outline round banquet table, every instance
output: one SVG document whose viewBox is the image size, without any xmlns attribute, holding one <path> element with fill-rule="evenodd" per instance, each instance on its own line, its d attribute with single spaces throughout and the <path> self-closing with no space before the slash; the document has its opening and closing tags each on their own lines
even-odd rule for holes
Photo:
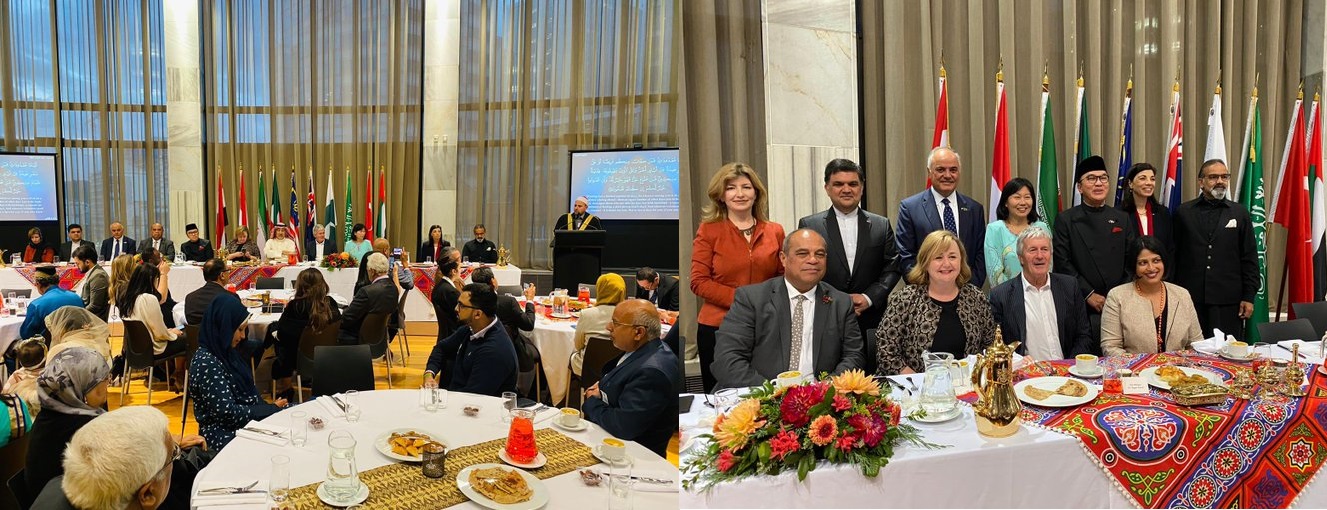
<svg viewBox="0 0 1327 510">
<path fill-rule="evenodd" d="M 278 453 L 291 458 L 290 480 L 292 489 L 323 481 L 328 457 L 327 437 L 334 430 L 348 430 L 356 439 L 356 462 L 360 473 L 397 461 L 382 455 L 371 442 L 387 430 L 412 427 L 441 435 L 454 447 L 471 445 L 505 437 L 508 426 L 499 419 L 503 408 L 499 398 L 465 393 L 449 392 L 447 406 L 431 414 L 418 405 L 419 390 L 381 390 L 361 393 L 354 401 L 364 409 L 360 421 L 352 424 L 341 418 L 330 418 L 322 405 L 312 400 L 283 410 L 261 422 L 280 427 L 290 427 L 290 413 L 299 410 L 324 419 L 327 425 L 321 430 L 310 430 L 305 447 L 279 446 L 238 437 L 228 444 L 195 479 L 195 488 L 205 481 L 258 480 L 264 485 L 270 472 L 270 458 Z M 608 508 L 609 494 L 606 485 L 591 487 L 584 485 L 576 471 L 543 480 L 550 493 L 549 509 Z M 637 443 L 627 441 L 627 453 L 634 458 L 634 470 L 676 473 L 676 467 Z M 678 509 L 678 493 L 637 491 L 633 493 L 634 509 Z M 592 424 L 586 431 L 561 433 L 588 445 L 596 445 L 609 434 Z M 549 428 L 553 411 L 545 411 L 538 416 L 535 429 Z M 460 409 L 468 403 L 480 404 L 481 410 L 477 417 L 466 417 Z M 208 510 L 226 508 L 265 508 L 261 505 L 207 506 Z M 451 508 L 480 509 L 481 505 L 467 501 Z M 458 469 L 448 464 L 446 476 L 455 477 Z"/>
</svg>

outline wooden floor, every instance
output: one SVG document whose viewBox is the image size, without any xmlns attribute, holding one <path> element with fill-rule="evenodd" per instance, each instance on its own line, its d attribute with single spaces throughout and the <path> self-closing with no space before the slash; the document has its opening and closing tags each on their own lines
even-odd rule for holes
<svg viewBox="0 0 1327 510">
<path fill-rule="evenodd" d="M 423 322 L 407 322 L 406 332 L 410 356 L 404 366 L 394 364 L 392 371 L 392 384 L 394 388 L 417 388 L 422 384 L 424 368 L 428 355 L 436 340 L 436 324 Z M 168 391 L 165 383 L 157 383 L 153 387 L 151 404 L 170 418 L 172 433 L 178 433 L 180 429 L 182 395 Z M 125 405 L 139 405 L 147 403 L 148 393 L 141 376 L 130 384 L 128 394 L 125 398 Z M 385 364 L 374 362 L 374 367 L 377 389 L 387 389 Z M 667 459 L 676 466 L 678 462 L 678 435 L 675 434 L 669 444 Z M 109 408 L 119 408 L 121 388 L 113 386 L 110 390 Z M 113 325 L 112 352 L 119 352 L 122 340 L 118 325 Z M 188 434 L 197 434 L 198 427 L 191 409 L 184 431 Z"/>
</svg>

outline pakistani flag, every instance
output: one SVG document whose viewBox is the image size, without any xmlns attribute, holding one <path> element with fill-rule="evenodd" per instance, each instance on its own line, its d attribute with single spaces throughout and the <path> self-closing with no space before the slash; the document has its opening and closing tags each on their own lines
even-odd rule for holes
<svg viewBox="0 0 1327 510">
<path fill-rule="evenodd" d="M 268 212 L 271 216 L 268 222 L 269 230 L 282 220 L 282 214 L 278 189 L 279 183 L 276 171 L 274 166 L 273 174 L 271 200 L 272 202 Z"/>
<path fill-rule="evenodd" d="M 345 219 L 344 224 L 346 247 L 349 243 L 353 238 L 353 227 L 354 223 L 353 212 L 353 198 L 351 177 L 349 168 L 347 166 L 346 173 L 346 186 Z"/>
<path fill-rule="evenodd" d="M 1257 102 L 1257 92 L 1255 87 L 1250 103 L 1250 116 L 1248 120 L 1241 149 L 1242 153 L 1236 187 L 1237 193 L 1236 199 L 1250 212 L 1258 258 L 1259 276 L 1260 285 L 1253 304 L 1253 312 L 1246 324 L 1245 338 L 1248 343 L 1260 342 L 1258 324 L 1267 322 L 1269 317 L 1266 242 L 1266 212 L 1263 186 L 1262 141 L 1262 133 L 1259 109 Z"/>
<path fill-rule="evenodd" d="M 269 220 L 270 218 L 267 207 L 265 191 L 265 173 L 260 165 L 260 174 L 258 178 L 258 186 L 259 184 L 258 197 L 259 211 L 261 220 L 256 227 L 258 227 L 254 237 L 258 246 L 263 246 L 266 240 L 267 232 L 270 228 Z M 273 193 L 275 196 L 276 192 L 274 187 Z"/>
<path fill-rule="evenodd" d="M 1049 81 L 1048 76 L 1044 76 L 1042 86 L 1042 119 L 1041 142 L 1039 150 L 1039 167 L 1037 189 L 1038 201 L 1036 205 L 1038 217 L 1048 225 L 1054 225 L 1056 217 L 1060 209 L 1059 205 L 1059 188 L 1057 159 L 1051 103 L 1049 99 Z"/>
<path fill-rule="evenodd" d="M 335 221 L 336 215 L 336 208 L 334 200 L 334 190 L 332 182 L 332 169 L 329 165 L 328 180 L 327 178 L 328 187 L 326 195 L 326 204 L 324 214 L 326 221 L 325 230 L 327 239 L 336 239 L 336 225 Z"/>
</svg>

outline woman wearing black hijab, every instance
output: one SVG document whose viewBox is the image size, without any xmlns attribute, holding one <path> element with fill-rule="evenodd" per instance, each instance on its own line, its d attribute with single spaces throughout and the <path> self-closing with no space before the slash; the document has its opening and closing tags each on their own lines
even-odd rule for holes
<svg viewBox="0 0 1327 510">
<path fill-rule="evenodd" d="M 249 313 L 234 294 L 222 294 L 213 300 L 204 314 L 200 330 L 199 347 L 190 364 L 189 394 L 195 398 L 194 407 L 201 434 L 213 450 L 219 451 L 235 437 L 235 431 L 243 427 L 251 420 L 260 420 L 275 413 L 287 405 L 286 399 L 277 399 L 274 406 L 262 400 L 252 376 L 249 364 L 234 348 L 245 340 Z"/>
</svg>

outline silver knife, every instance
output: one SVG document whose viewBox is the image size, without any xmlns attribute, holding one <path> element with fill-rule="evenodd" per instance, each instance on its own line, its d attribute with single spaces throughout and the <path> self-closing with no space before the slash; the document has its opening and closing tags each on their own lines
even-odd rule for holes
<svg viewBox="0 0 1327 510">
<path fill-rule="evenodd" d="M 243 430 L 266 435 L 283 438 L 285 434 L 267 430 L 248 427 L 244 427 Z"/>
<path fill-rule="evenodd" d="M 1279 343 L 1278 343 L 1274 345 L 1276 345 L 1282 349 L 1288 352 L 1294 353 L 1294 351 L 1286 346 Z M 1310 358 L 1306 355 L 1301 352 L 1300 351 L 1299 356 L 1302 358 L 1309 358 L 1310 360 L 1313 358 Z M 1299 361 L 1297 358 L 1295 361 Z"/>
<path fill-rule="evenodd" d="M 343 412 L 347 412 L 347 405 L 342 401 L 335 395 L 330 395 L 330 397 L 338 407 L 340 407 Z"/>
</svg>

